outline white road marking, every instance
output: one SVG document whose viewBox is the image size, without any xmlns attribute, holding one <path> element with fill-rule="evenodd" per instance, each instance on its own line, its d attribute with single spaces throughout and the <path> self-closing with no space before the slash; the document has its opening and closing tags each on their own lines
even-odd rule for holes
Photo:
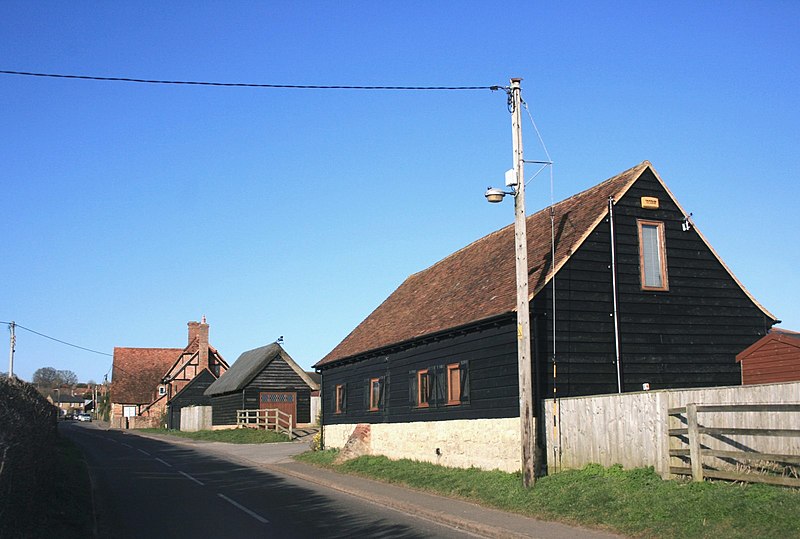
<svg viewBox="0 0 800 539">
<path fill-rule="evenodd" d="M 156 461 L 160 462 L 165 465 L 169 467 L 172 467 L 172 465 L 165 461 L 159 458 L 155 458 Z"/>
<path fill-rule="evenodd" d="M 266 524 L 270 522 L 256 513 L 243 506 L 235 501 L 220 493 L 218 493 L 218 496 L 254 518 L 259 521 Z"/>
<path fill-rule="evenodd" d="M 201 486 L 204 486 L 204 483 L 203 483 L 197 479 L 190 475 L 182 471 L 179 471 L 179 473 Z"/>
<path fill-rule="evenodd" d="M 120 442 L 120 444 L 124 446 L 129 448 L 133 448 L 134 447 L 128 444 L 123 442 Z"/>
<path fill-rule="evenodd" d="M 148 456 L 151 456 L 149 455 L 151 454 L 146 451 L 141 449 L 136 449 L 140 452 Z"/>
</svg>

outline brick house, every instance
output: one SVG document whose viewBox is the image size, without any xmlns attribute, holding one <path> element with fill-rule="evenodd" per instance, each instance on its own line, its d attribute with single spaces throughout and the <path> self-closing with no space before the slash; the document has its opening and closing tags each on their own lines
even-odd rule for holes
<svg viewBox="0 0 800 539">
<path fill-rule="evenodd" d="M 204 318 L 201 322 L 188 322 L 188 345 L 184 348 L 139 348 L 115 347 L 110 395 L 112 427 L 160 426 L 168 413 L 171 401 L 197 377 L 206 372 L 203 376 L 216 379 L 228 369 L 228 364 L 215 348 L 209 344 L 209 327 Z"/>
<path fill-rule="evenodd" d="M 47 397 L 48 401 L 60 410 L 60 415 L 63 416 L 69 413 L 76 413 L 84 411 L 84 398 L 72 394 L 68 387 L 60 390 L 53 390 Z"/>
</svg>

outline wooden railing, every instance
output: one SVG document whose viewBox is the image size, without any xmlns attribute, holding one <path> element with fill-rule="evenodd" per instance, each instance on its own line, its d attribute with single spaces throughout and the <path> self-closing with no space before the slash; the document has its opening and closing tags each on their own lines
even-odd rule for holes
<svg viewBox="0 0 800 539">
<path fill-rule="evenodd" d="M 678 420 L 686 427 L 669 428 L 669 435 L 672 440 L 680 440 L 679 445 L 689 447 L 670 448 L 669 455 L 690 462 L 690 466 L 670 466 L 670 473 L 681 475 L 691 475 L 694 481 L 703 481 L 705 477 L 725 480 L 767 483 L 800 488 L 798 469 L 800 462 L 800 454 L 783 454 L 759 452 L 728 436 L 769 437 L 792 437 L 800 441 L 800 429 L 783 429 L 728 427 L 714 427 L 701 424 L 698 420 L 698 414 L 705 413 L 723 414 L 735 412 L 790 413 L 800 414 L 800 404 L 707 405 L 689 404 L 685 407 L 668 409 L 670 421 Z M 713 457 L 726 464 L 724 470 L 704 463 L 704 457 Z M 714 445 L 720 447 L 732 447 L 737 450 L 711 448 L 703 443 L 705 436 L 715 441 Z M 723 416 L 706 416 L 709 422 Z"/>
<path fill-rule="evenodd" d="M 243 427 L 275 430 L 277 432 L 283 432 L 287 434 L 290 440 L 293 439 L 293 416 L 277 409 L 253 409 L 249 410 L 237 410 L 237 427 Z"/>
</svg>

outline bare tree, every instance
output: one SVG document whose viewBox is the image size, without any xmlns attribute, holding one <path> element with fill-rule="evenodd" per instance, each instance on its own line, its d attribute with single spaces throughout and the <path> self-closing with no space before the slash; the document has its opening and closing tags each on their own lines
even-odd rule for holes
<svg viewBox="0 0 800 539">
<path fill-rule="evenodd" d="M 69 370 L 58 370 L 57 373 L 60 385 L 64 385 L 73 386 L 77 384 L 78 380 L 77 375 L 73 371 Z"/>
<path fill-rule="evenodd" d="M 57 370 L 51 367 L 44 367 L 34 371 L 32 382 L 40 388 L 52 388 L 64 385 L 74 386 L 77 382 L 77 376 L 72 370 Z"/>
<path fill-rule="evenodd" d="M 44 367 L 36 370 L 33 375 L 32 382 L 41 388 L 49 388 L 56 387 L 58 385 L 58 371 L 51 367 Z"/>
</svg>

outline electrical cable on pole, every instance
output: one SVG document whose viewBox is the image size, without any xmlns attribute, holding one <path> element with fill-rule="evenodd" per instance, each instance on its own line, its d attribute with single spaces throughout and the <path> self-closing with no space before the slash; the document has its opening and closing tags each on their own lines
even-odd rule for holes
<svg viewBox="0 0 800 539">
<path fill-rule="evenodd" d="M 239 83 L 200 81 L 145 79 L 126 77 L 117 77 L 65 74 L 20 71 L 10 70 L 0 70 L 0 74 L 48 78 L 71 79 L 108 82 L 122 82 L 146 84 L 175 85 L 252 88 L 272 89 L 335 90 L 396 90 L 419 91 L 444 91 L 499 90 L 503 88 L 497 85 L 487 86 L 399 86 L 365 85 L 317 85 L 283 84 Z"/>
<path fill-rule="evenodd" d="M 113 355 L 108 353 L 95 350 L 77 345 L 58 339 L 23 326 L 19 324 L 15 324 L 12 320 L 12 322 L 0 322 L 1 323 L 8 323 L 13 326 L 27 331 L 56 342 L 72 347 L 82 350 L 97 354 L 113 357 Z"/>
</svg>

